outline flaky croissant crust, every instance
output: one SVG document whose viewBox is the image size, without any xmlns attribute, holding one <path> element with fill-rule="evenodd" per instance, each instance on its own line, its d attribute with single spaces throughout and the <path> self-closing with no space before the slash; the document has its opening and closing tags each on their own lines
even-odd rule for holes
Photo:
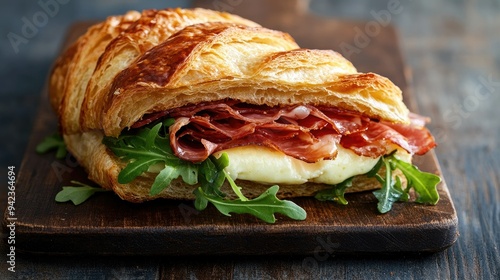
<svg viewBox="0 0 500 280">
<path fill-rule="evenodd" d="M 253 104 L 275 106 L 294 104 L 324 105 L 355 111 L 372 118 L 394 122 L 409 123 L 408 110 L 402 100 L 401 90 L 388 79 L 373 73 L 359 73 L 349 61 L 334 51 L 301 49 L 289 34 L 260 27 L 258 24 L 235 15 L 197 8 L 186 9 L 146 10 L 141 13 L 133 11 L 121 16 L 113 16 L 93 26 L 64 52 L 55 63 L 50 77 L 49 90 L 51 103 L 58 115 L 62 132 L 68 148 L 88 172 L 90 178 L 106 188 L 111 188 L 123 198 L 132 201 L 152 199 L 147 196 L 151 180 L 144 176 L 130 184 L 124 185 L 117 184 L 117 174 L 121 168 L 120 163 L 101 143 L 103 136 L 117 136 L 147 114 L 200 102 L 233 99 Z M 191 191 L 171 194 L 168 190 L 160 197 L 181 198 L 191 198 Z M 304 193 L 291 195 L 313 195 L 317 188 Z"/>
<path fill-rule="evenodd" d="M 338 107 L 359 112 L 372 118 L 397 122 L 408 122 L 408 111 L 402 100 L 401 90 L 386 78 L 372 73 L 358 73 L 350 62 L 334 51 L 301 49 L 288 34 L 260 27 L 255 23 L 233 15 L 201 9 L 187 10 L 177 9 L 157 11 L 130 12 L 123 16 L 111 17 L 102 23 L 95 25 L 61 56 L 55 66 L 51 78 L 50 94 L 53 106 L 59 113 L 63 129 L 70 134 L 95 129 L 103 129 L 106 135 L 115 136 L 138 120 L 145 114 L 199 102 L 231 98 L 254 104 L 281 105 L 300 103 Z"/>
</svg>

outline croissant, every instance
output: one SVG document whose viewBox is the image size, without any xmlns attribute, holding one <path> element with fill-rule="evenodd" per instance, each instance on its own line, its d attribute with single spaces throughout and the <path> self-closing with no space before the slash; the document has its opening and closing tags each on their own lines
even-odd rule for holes
<svg viewBox="0 0 500 280">
<path fill-rule="evenodd" d="M 395 150 L 400 159 L 410 163 L 413 154 L 424 154 L 435 146 L 433 138 L 425 127 L 423 117 L 410 113 L 403 102 L 401 90 L 388 79 L 374 73 L 359 73 L 351 62 L 333 50 L 301 49 L 289 34 L 265 28 L 256 23 L 232 14 L 197 8 L 186 9 L 146 10 L 141 13 L 133 11 L 121 16 L 113 16 L 93 26 L 64 52 L 55 63 L 51 73 L 49 89 L 51 104 L 58 116 L 62 134 L 68 149 L 88 173 L 89 178 L 104 188 L 111 189 L 124 200 L 138 202 L 159 198 L 180 199 L 195 199 L 193 191 L 198 186 L 188 184 L 180 177 L 171 181 L 160 193 L 151 195 L 150 189 L 158 173 L 149 168 L 131 182 L 119 183 L 120 173 L 129 163 L 105 144 L 107 140 L 130 134 L 169 118 L 174 120 L 166 133 L 173 153 L 183 161 L 199 164 L 211 156 L 219 157 L 225 152 L 229 157 L 228 172 L 248 198 L 257 197 L 272 184 L 280 184 L 279 198 L 313 196 L 319 191 L 352 177 L 352 186 L 346 191 L 354 192 L 379 188 L 381 184 L 373 177 L 365 176 L 383 156 L 391 154 Z"/>
</svg>

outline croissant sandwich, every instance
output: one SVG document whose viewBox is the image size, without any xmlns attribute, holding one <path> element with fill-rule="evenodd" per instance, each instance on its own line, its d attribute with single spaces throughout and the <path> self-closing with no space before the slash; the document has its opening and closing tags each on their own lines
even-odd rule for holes
<svg viewBox="0 0 500 280">
<path fill-rule="evenodd" d="M 401 90 L 388 79 L 373 73 L 359 73 L 349 61 L 332 50 L 301 49 L 289 34 L 261 27 L 256 23 L 231 14 L 197 8 L 187 9 L 146 10 L 141 13 L 133 11 L 121 16 L 112 16 L 90 28 L 58 58 L 51 73 L 49 90 L 51 103 L 58 116 L 61 132 L 67 148 L 87 172 L 90 179 L 106 189 L 112 190 L 122 199 L 133 202 L 141 202 L 158 198 L 195 200 L 196 209 L 203 210 L 210 201 L 221 213 L 248 213 L 274 223 L 274 213 L 280 213 L 294 219 L 306 219 L 305 210 L 286 198 L 308 196 L 345 203 L 344 193 L 378 189 L 374 193 L 379 201 L 378 208 L 382 213 L 388 211 L 393 202 L 408 199 L 410 191 L 415 192 L 417 202 L 435 204 L 438 200 L 436 186 L 440 177 L 420 171 L 411 164 L 412 156 L 425 154 L 436 145 L 432 136 L 425 126 L 427 119 L 409 112 L 402 99 Z"/>
</svg>

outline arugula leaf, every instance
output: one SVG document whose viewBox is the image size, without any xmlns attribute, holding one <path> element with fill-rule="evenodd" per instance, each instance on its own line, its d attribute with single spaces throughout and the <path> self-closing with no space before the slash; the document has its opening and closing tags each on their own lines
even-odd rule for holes
<svg viewBox="0 0 500 280">
<path fill-rule="evenodd" d="M 118 176 L 118 182 L 121 184 L 125 184 L 129 183 L 146 171 L 148 170 L 150 166 L 155 164 L 161 161 L 161 159 L 155 158 L 142 158 L 129 162 L 129 164 L 123 169 L 122 169 Z"/>
<path fill-rule="evenodd" d="M 372 192 L 378 201 L 377 208 L 380 213 L 386 213 L 391 210 L 394 203 L 398 201 L 409 202 L 409 193 L 412 188 L 417 195 L 416 203 L 427 203 L 435 205 L 439 199 L 439 195 L 437 191 L 437 184 L 441 181 L 440 177 L 434 174 L 420 171 L 416 166 L 398 159 L 395 156 L 395 151 L 382 157 L 370 171 L 365 174 L 368 177 L 373 177 L 377 179 L 381 185 L 381 189 Z M 329 200 L 346 205 L 347 201 L 344 197 L 345 190 L 348 186 L 344 183 L 352 183 L 346 180 L 330 189 L 321 191 L 316 194 L 315 198 L 321 201 Z M 407 181 L 407 187 L 403 190 L 401 179 L 398 175 L 393 178 L 392 173 L 395 169 L 399 169 L 403 174 Z M 385 166 L 385 175 L 381 176 L 379 173 L 381 166 Z"/>
<path fill-rule="evenodd" d="M 234 181 L 225 170 L 223 170 L 224 176 L 225 174 L 226 179 L 231 187 L 233 191 L 238 197 L 241 201 L 248 201 L 248 198 L 247 198 L 243 195 L 241 191 L 241 187 L 237 186 L 235 182 Z"/>
<path fill-rule="evenodd" d="M 74 205 L 79 205 L 85 201 L 93 195 L 98 192 L 105 192 L 110 190 L 97 187 L 92 187 L 83 183 L 76 181 L 72 181 L 70 182 L 79 186 L 63 186 L 63 190 L 62 190 L 56 195 L 55 200 L 58 202 L 63 202 L 72 201 Z"/>
<path fill-rule="evenodd" d="M 226 195 L 220 191 L 220 188 L 226 179 L 226 175 L 223 170 L 229 163 L 228 155 L 224 153 L 219 159 L 212 156 L 208 158 L 203 162 L 201 164 L 199 172 L 200 172 L 200 180 L 203 190 L 209 194 L 213 194 L 222 197 Z"/>
<path fill-rule="evenodd" d="M 400 198 L 399 197 L 399 201 L 404 202 L 408 202 L 410 198 L 409 193 L 410 187 L 406 187 L 405 189 L 402 189 L 402 184 L 401 180 L 399 176 L 396 176 L 396 182 L 394 185 L 394 189 L 395 187 L 397 191 L 402 192 L 402 194 Z"/>
<path fill-rule="evenodd" d="M 151 166 L 164 163 L 164 168 L 158 173 L 150 190 L 150 195 L 155 196 L 168 187 L 171 181 L 181 176 L 184 182 L 191 185 L 198 183 L 198 167 L 189 162 L 183 161 L 175 156 L 171 149 L 166 126 L 174 123 L 169 119 L 150 126 L 144 127 L 128 133 L 124 133 L 117 138 L 108 137 L 104 137 L 103 142 L 116 156 L 129 163 L 120 172 L 118 176 L 118 183 L 125 184 L 132 182 L 136 178 L 148 170 Z"/>
<path fill-rule="evenodd" d="M 393 203 L 397 201 L 409 201 L 409 189 L 414 189 L 417 196 L 416 203 L 428 203 L 434 205 L 439 201 L 439 195 L 437 191 L 437 184 L 441 181 L 440 177 L 434 174 L 420 171 L 416 166 L 398 159 L 394 156 L 394 152 L 381 158 L 379 162 L 383 162 L 386 168 L 386 174 L 384 179 L 377 173 L 380 165 L 370 171 L 367 175 L 375 176 L 382 185 L 382 188 L 373 192 L 378 201 L 377 207 L 380 213 L 386 213 L 391 210 Z M 407 181 L 407 187 L 402 190 L 402 184 L 400 179 L 397 175 L 395 180 L 392 179 L 392 170 L 399 169 L 403 174 Z"/>
<path fill-rule="evenodd" d="M 268 223 L 274 223 L 276 220 L 274 214 L 280 213 L 296 220 L 303 220 L 306 216 L 305 210 L 291 201 L 283 200 L 279 200 L 276 196 L 279 186 L 273 186 L 258 197 L 251 200 L 245 197 L 241 191 L 241 189 L 224 169 L 229 165 L 229 157 L 224 153 L 218 158 L 210 157 L 201 164 L 200 171 L 200 182 L 201 186 L 194 191 L 196 197 L 195 204 L 195 208 L 200 211 L 206 208 L 209 202 L 213 204 L 222 214 L 230 216 L 230 213 L 245 214 L 250 214 Z M 231 188 L 238 198 L 233 200 L 223 198 L 227 195 L 220 190 L 220 188 L 226 179 L 231 187 Z"/>
<path fill-rule="evenodd" d="M 280 200 L 276 197 L 278 186 L 273 186 L 257 198 L 250 200 L 243 195 L 240 189 L 225 170 L 229 163 L 228 155 L 224 153 L 218 158 L 211 156 L 198 165 L 177 158 L 171 150 L 168 133 L 168 126 L 174 123 L 172 119 L 167 120 L 123 134 L 117 138 L 105 137 L 102 142 L 117 156 L 128 163 L 119 173 L 118 182 L 123 184 L 131 182 L 154 165 L 164 164 L 164 168 L 157 174 L 150 190 L 150 196 L 157 195 L 170 185 L 172 180 L 181 177 L 188 185 L 201 184 L 194 192 L 196 198 L 194 203 L 197 210 L 203 210 L 208 206 L 208 202 L 212 203 L 222 214 L 227 215 L 231 213 L 245 213 L 253 215 L 269 223 L 275 222 L 274 213 L 281 213 L 293 219 L 303 220 L 306 216 L 306 212 L 292 201 Z M 226 179 L 238 198 L 234 200 L 224 199 L 228 195 L 220 190 Z"/>
<path fill-rule="evenodd" d="M 434 174 L 420 171 L 417 167 L 409 163 L 399 160 L 394 157 L 388 159 L 394 164 L 396 168 L 402 171 L 407 180 L 409 188 L 414 188 L 417 195 L 416 203 L 428 203 L 434 205 L 439 201 L 439 195 L 436 186 L 441 181 L 440 177 Z"/>
<path fill-rule="evenodd" d="M 46 137 L 37 145 L 35 149 L 37 153 L 42 154 L 46 153 L 52 150 L 56 150 L 56 158 L 58 159 L 62 159 L 66 157 L 67 153 L 67 151 L 65 143 L 61 135 L 57 133 L 54 134 Z"/>
<path fill-rule="evenodd" d="M 202 193 L 204 194 L 203 190 L 200 188 L 198 189 L 196 189 L 193 193 L 195 194 L 196 198 L 194 202 L 195 209 L 199 211 L 205 210 L 208 205 L 208 201 L 206 197 L 206 193 L 205 195 L 200 194 Z"/>
<path fill-rule="evenodd" d="M 154 196 L 158 194 L 171 184 L 169 183 L 174 179 L 179 177 L 180 173 L 178 169 L 174 167 L 169 166 L 165 166 L 165 168 L 161 171 L 159 173 L 156 177 L 154 182 L 150 190 L 150 196 Z"/>
<path fill-rule="evenodd" d="M 184 182 L 190 185 L 194 185 L 198 183 L 198 168 L 196 165 L 192 164 L 187 164 L 182 166 L 183 167 L 178 169 L 180 175 Z"/>
<path fill-rule="evenodd" d="M 385 173 L 385 177 L 382 181 L 382 188 L 372 192 L 378 200 L 377 208 L 380 213 L 386 213 L 390 211 L 392 207 L 393 203 L 399 200 L 403 194 L 403 192 L 401 189 L 401 183 L 399 179 L 396 181 L 399 182 L 399 188 L 395 187 L 396 182 L 392 178 L 392 171 L 391 166 L 389 161 L 384 158 L 383 162 L 386 168 Z"/>
<path fill-rule="evenodd" d="M 346 189 L 352 186 L 352 181 L 353 177 L 351 177 L 338 184 L 334 185 L 333 188 L 329 189 L 322 190 L 317 193 L 316 192 L 315 198 L 321 201 L 334 201 L 342 205 L 347 205 L 348 201 L 344 197 Z"/>
<path fill-rule="evenodd" d="M 158 133 L 162 125 L 162 123 L 159 123 L 156 125 L 148 131 L 145 139 L 146 143 L 145 144 L 146 147 L 150 148 L 154 147 L 155 141 L 158 135 Z M 147 131 L 146 129 L 145 131 Z"/>
<path fill-rule="evenodd" d="M 243 214 L 243 213 L 250 214 L 268 223 L 274 223 L 276 220 L 274 213 L 280 213 L 296 220 L 304 220 L 307 215 L 304 209 L 303 209 L 293 202 L 285 200 L 279 200 L 276 196 L 279 187 L 276 185 L 271 187 L 258 197 L 254 199 L 245 201 L 238 200 L 224 200 L 219 197 L 205 194 L 201 187 L 196 190 L 195 195 L 203 197 L 210 202 L 223 214 L 228 216 L 232 213 Z"/>
<path fill-rule="evenodd" d="M 192 165 L 178 166 L 173 167 L 173 166 L 166 165 L 164 169 L 160 171 L 152 185 L 150 191 L 150 195 L 154 196 L 158 194 L 170 185 L 171 181 L 181 176 L 184 182 L 190 185 L 195 185 L 198 181 L 197 176 L 198 172 L 196 168 Z"/>
</svg>

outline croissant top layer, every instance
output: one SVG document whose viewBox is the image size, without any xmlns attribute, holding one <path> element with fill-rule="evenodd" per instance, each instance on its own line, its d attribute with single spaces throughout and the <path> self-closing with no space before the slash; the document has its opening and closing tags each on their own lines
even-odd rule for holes
<svg viewBox="0 0 500 280">
<path fill-rule="evenodd" d="M 405 123 L 409 122 L 408 110 L 402 101 L 401 90 L 385 77 L 372 73 L 359 73 L 350 62 L 334 51 L 301 49 L 289 34 L 264 28 L 255 23 L 230 14 L 201 9 L 177 9 L 157 11 L 131 12 L 123 16 L 113 17 L 92 27 L 56 61 L 51 78 L 50 91 L 52 105 L 58 112 L 63 131 L 68 134 L 97 129 L 110 136 L 118 136 L 123 129 L 130 127 L 145 115 L 189 104 L 227 99 L 234 99 L 253 104 L 275 106 L 295 104 L 325 105 L 358 112 L 374 119 Z"/>
</svg>

